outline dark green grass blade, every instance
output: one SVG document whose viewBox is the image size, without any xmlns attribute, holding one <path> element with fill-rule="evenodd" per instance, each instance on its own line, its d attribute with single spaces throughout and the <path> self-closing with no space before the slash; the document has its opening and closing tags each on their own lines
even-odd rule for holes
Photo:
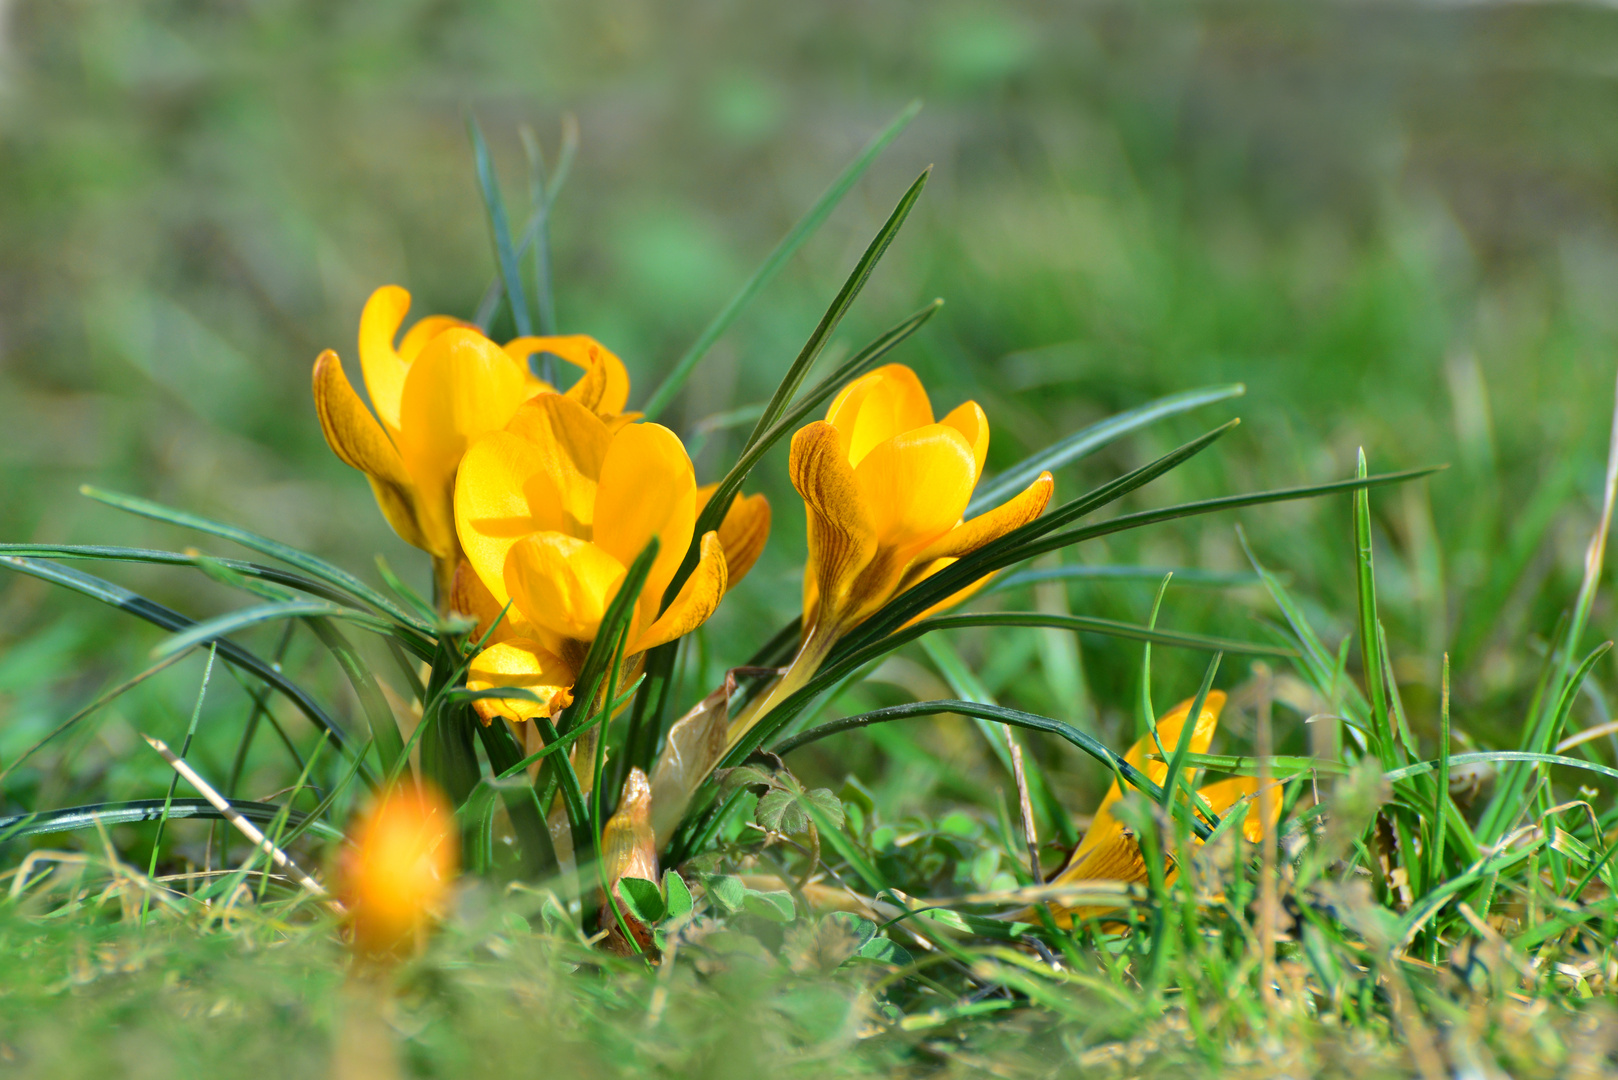
<svg viewBox="0 0 1618 1080">
<path fill-rule="evenodd" d="M 15 556 L 0 556 L 0 565 L 68 588 L 139 617 L 170 631 L 183 631 L 195 624 L 188 617 L 114 584 L 73 569 L 42 561 Z M 328 714 L 303 690 L 258 656 L 226 638 L 219 641 L 219 656 L 269 684 L 286 697 L 320 729 L 329 733 L 334 743 L 343 747 L 350 747 L 347 738 Z"/>
<path fill-rule="evenodd" d="M 494 241 L 500 274 L 503 280 L 508 304 L 519 336 L 530 336 L 533 330 L 532 322 L 521 280 L 520 267 L 510 228 L 509 218 L 485 139 L 475 116 L 468 111 L 467 125 L 473 151 L 476 176 Z"/>
<path fill-rule="evenodd" d="M 349 605 L 355 597 L 315 579 L 276 568 L 243 560 L 224 559 L 151 549 L 94 545 L 0 544 L 0 554 L 44 559 L 123 561 L 198 567 L 210 560 L 246 578 L 258 579 L 297 590 L 340 604 Z"/>
<path fill-rule="evenodd" d="M 945 629 L 975 626 L 1013 626 L 1063 629 L 1172 646 L 1244 655 L 1294 658 L 1295 651 L 1286 647 L 1170 630 L 1159 630 L 1151 627 L 1098 617 L 1038 612 L 991 612 L 934 616 L 917 625 L 932 629 Z"/>
<path fill-rule="evenodd" d="M 1233 588 L 1257 586 L 1264 584 L 1263 578 L 1257 574 L 1211 571 L 1192 568 L 1100 564 L 1096 565 L 1070 564 L 1054 567 L 1031 568 L 1006 575 L 996 580 L 986 591 L 997 592 L 1052 581 L 1105 581 L 1158 582 L 1167 574 L 1172 574 L 1174 584 L 1214 588 Z"/>
<path fill-rule="evenodd" d="M 1162 788 L 1168 798 L 1172 798 L 1177 790 L 1180 776 L 1186 765 L 1186 757 L 1190 750 L 1191 741 L 1224 654 L 1216 652 L 1210 661 L 1186 721 L 1182 726 L 1179 741 L 1168 763 L 1168 768 Z M 1187 792 L 1195 799 L 1195 792 Z"/>
<path fill-rule="evenodd" d="M 153 659 L 161 659 L 209 642 L 221 639 L 227 635 L 265 622 L 300 617 L 326 617 L 348 619 L 385 634 L 390 628 L 389 624 L 355 610 L 316 600 L 294 600 L 274 602 L 240 609 L 198 623 L 154 646 L 152 653 Z"/>
<path fill-rule="evenodd" d="M 1451 767 L 1475 763 L 1520 762 L 1548 764 L 1587 771 L 1612 779 L 1618 779 L 1618 768 L 1579 758 L 1562 755 L 1524 751 L 1487 751 L 1451 754 L 1448 760 Z M 1422 761 L 1409 764 L 1384 773 L 1385 780 L 1396 781 L 1428 772 L 1440 766 L 1438 761 Z"/>
<path fill-rule="evenodd" d="M 368 606 L 424 633 L 431 634 L 434 629 L 431 624 L 419 620 L 381 593 L 339 567 L 287 545 L 258 535 L 243 529 L 170 508 L 148 500 L 106 491 L 86 485 L 80 488 L 81 494 L 100 502 L 131 513 L 225 539 L 294 567 Z"/>
<path fill-rule="evenodd" d="M 521 849 L 525 876 L 535 878 L 553 871 L 557 865 L 557 859 L 543 811 L 532 785 L 521 783 L 499 787 Z M 508 727 L 501 722 L 487 725 L 479 724 L 476 730 L 495 776 L 514 776 L 519 772 L 522 753 Z"/>
<path fill-rule="evenodd" d="M 157 821 L 164 816 L 166 799 L 147 799 L 103 803 L 0 817 L 0 840 L 94 828 L 99 825 L 134 824 Z M 167 803 L 167 819 L 222 819 L 223 815 L 203 798 L 176 798 Z M 230 800 L 231 807 L 255 823 L 271 823 L 284 808 L 271 803 Z M 328 825 L 313 822 L 306 828 L 328 839 L 342 839 L 342 832 Z M 294 812 L 290 819 L 301 825 L 307 820 L 305 815 Z"/>
<path fill-rule="evenodd" d="M 1041 731 L 1056 735 L 1117 772 L 1131 785 L 1137 788 L 1161 805 L 1168 806 L 1166 791 L 1094 737 L 1062 721 L 1018 710 L 957 700 L 935 700 L 899 705 L 842 718 L 819 725 L 773 746 L 771 752 L 783 755 L 822 738 L 869 725 L 942 714 L 977 717 L 1026 729 Z M 1201 822 L 1193 822 L 1193 827 L 1203 839 L 1210 834 L 1212 826 Z"/>
<path fill-rule="evenodd" d="M 696 564 L 702 535 L 718 528 L 745 479 L 761 458 L 782 439 L 801 425 L 809 414 L 851 379 L 864 372 L 918 330 L 942 305 L 942 300 L 935 300 L 875 339 L 796 402 L 761 435 L 756 429 L 733 466 L 721 480 L 704 508 L 693 532 L 693 540 L 682 565 L 665 591 L 664 606 L 671 602 Z"/>
<path fill-rule="evenodd" d="M 1243 395 L 1246 387 L 1240 383 L 1208 387 L 1164 397 L 1115 415 L 1067 436 L 1002 473 L 979 485 L 963 515 L 968 519 L 1002 502 L 1026 488 L 1044 471 L 1052 471 L 1083 458 L 1123 436 L 1163 419 L 1209 404 Z"/>
<path fill-rule="evenodd" d="M 387 703 L 370 668 L 341 631 L 328 618 L 311 618 L 306 621 L 311 629 L 332 654 L 347 677 L 367 717 L 374 747 L 378 750 L 384 776 L 393 776 L 404 761 L 404 745 L 392 709 Z"/>
<path fill-rule="evenodd" d="M 816 231 L 880 154 L 908 125 L 921 109 L 921 103 L 916 101 L 907 106 L 888 126 L 874 138 L 782 240 L 738 292 L 704 329 L 653 393 L 642 410 L 648 420 L 655 420 L 678 394 L 699 362 L 752 300 L 774 277 L 808 237 Z"/>
</svg>

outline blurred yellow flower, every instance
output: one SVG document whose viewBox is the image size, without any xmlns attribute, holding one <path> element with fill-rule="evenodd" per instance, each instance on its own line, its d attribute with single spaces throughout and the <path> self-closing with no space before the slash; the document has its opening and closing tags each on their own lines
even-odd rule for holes
<svg viewBox="0 0 1618 1080">
<path fill-rule="evenodd" d="M 1123 795 L 1116 778 L 1098 807 L 1090 826 L 1064 869 L 1051 880 L 1051 884 L 1071 884 L 1090 881 L 1145 883 L 1149 874 L 1138 842 L 1111 811 Z M 1167 779 L 1168 763 L 1160 758 L 1173 755 L 1195 700 L 1183 701 L 1158 721 L 1154 734 L 1140 739 L 1125 756 L 1125 760 L 1159 786 Z M 1215 815 L 1222 815 L 1240 801 L 1254 796 L 1259 788 L 1256 777 L 1236 777 L 1204 786 L 1197 793 Z M 1190 737 L 1190 753 L 1206 753 L 1218 726 L 1219 715 L 1226 700 L 1225 692 L 1214 690 L 1209 693 Z M 1116 909 L 1111 906 L 1054 909 L 1058 923 L 1064 925 Z M 1261 808 L 1253 808 L 1241 826 L 1245 837 L 1254 844 L 1262 840 L 1266 826 Z M 1266 800 L 1270 828 L 1279 817 L 1280 801 L 1278 796 Z M 1177 866 L 1166 867 L 1166 881 L 1171 883 L 1177 877 Z"/>
<path fill-rule="evenodd" d="M 981 475 L 989 441 L 989 425 L 981 407 L 969 400 L 936 422 L 928 395 L 911 368 L 892 363 L 849 383 L 832 402 L 824 420 L 811 423 L 794 434 L 790 456 L 790 476 L 808 511 L 808 558 L 804 580 L 804 639 L 789 673 L 759 705 L 738 716 L 729 733 L 733 742 L 774 704 L 813 674 L 836 641 L 899 594 L 965 556 L 1039 516 L 1054 491 L 1048 471 L 1008 502 L 967 522 L 961 519 Z M 921 614 L 928 614 L 959 602 L 990 580 L 988 575 Z"/>
<path fill-rule="evenodd" d="M 622 416 L 630 383 L 620 360 L 588 336 L 520 337 L 501 348 L 469 324 L 438 314 L 417 321 L 395 346 L 395 339 L 411 302 L 408 291 L 392 285 L 376 289 L 365 305 L 360 321 L 359 352 L 364 380 L 375 414 L 366 408 L 345 375 L 336 352 L 326 349 L 314 363 L 313 392 L 324 435 L 337 457 L 366 474 L 385 517 L 403 540 L 434 555 L 436 582 L 443 593 L 458 553 L 452 507 L 453 484 L 459 462 L 472 440 L 506 425 L 523 401 L 554 389 L 531 373 L 527 359 L 536 352 L 550 352 L 584 371 L 567 396 L 588 410 L 618 424 L 633 418 Z"/>
<path fill-rule="evenodd" d="M 454 500 L 455 522 L 471 574 L 459 574 L 454 604 L 487 627 L 509 602 L 510 608 L 469 670 L 468 688 L 521 687 L 540 700 L 481 698 L 475 705 L 486 722 L 499 715 L 515 721 L 555 713 L 571 702 L 570 687 L 612 599 L 633 562 L 654 535 L 660 546 L 631 621 L 625 652 L 629 667 L 643 651 L 688 633 L 710 617 L 727 588 L 750 568 L 769 531 L 769 506 L 762 496 L 735 499 L 721 529 L 701 537 L 699 562 L 668 608 L 660 613 L 663 597 L 690 544 L 703 495 L 697 488 L 690 459 L 678 438 L 664 426 L 647 423 L 611 424 L 571 397 L 545 393 L 523 404 L 502 429 L 474 442 L 461 465 Z"/>
<path fill-rule="evenodd" d="M 458 867 L 458 838 L 453 809 L 437 788 L 407 784 L 383 794 L 350 831 L 351 845 L 343 850 L 339 865 L 340 894 L 349 911 L 355 946 L 364 953 L 383 956 L 418 943 L 431 921 L 438 916 Z"/>
</svg>

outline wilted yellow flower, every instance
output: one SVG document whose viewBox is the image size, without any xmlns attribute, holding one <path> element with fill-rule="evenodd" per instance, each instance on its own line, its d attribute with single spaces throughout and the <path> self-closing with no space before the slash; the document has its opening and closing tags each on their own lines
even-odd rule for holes
<svg viewBox="0 0 1618 1080">
<path fill-rule="evenodd" d="M 451 497 L 457 468 L 471 441 L 506 425 L 523 401 L 554 389 L 533 375 L 527 361 L 536 351 L 554 354 L 585 372 L 566 395 L 594 413 L 620 423 L 629 390 L 628 376 L 619 358 L 586 336 L 517 338 L 502 348 L 467 323 L 442 315 L 427 316 L 411 327 L 396 347 L 395 338 L 411 303 L 407 290 L 391 285 L 376 289 L 365 305 L 360 322 L 359 351 L 364 380 L 375 414 L 366 408 L 348 380 L 335 351 L 325 350 L 314 364 L 313 392 L 324 435 L 339 459 L 366 474 L 385 517 L 403 540 L 434 555 L 436 582 L 446 588 L 458 554 Z"/>
<path fill-rule="evenodd" d="M 762 496 L 735 499 L 721 529 L 701 537 L 699 563 L 666 611 L 660 612 L 663 597 L 691 542 L 702 496 L 683 445 L 668 428 L 644 422 L 615 427 L 572 398 L 544 393 L 521 406 L 503 429 L 474 442 L 461 465 L 454 503 L 459 538 L 479 590 L 468 577 L 457 591 L 457 605 L 486 625 L 510 602 L 486 649 L 471 663 L 468 688 L 521 687 L 540 700 L 482 699 L 475 704 L 484 720 L 552 715 L 571 701 L 570 688 L 610 603 L 632 563 L 655 535 L 660 545 L 631 622 L 624 654 L 631 664 L 642 652 L 693 630 L 710 616 L 728 586 L 750 567 L 768 532 L 769 506 Z"/>
<path fill-rule="evenodd" d="M 732 742 L 771 707 L 814 673 L 835 642 L 899 594 L 965 556 L 1039 516 L 1054 491 L 1048 471 L 1008 502 L 967 522 L 961 519 L 981 475 L 989 443 L 988 418 L 974 401 L 965 402 L 936 423 L 929 397 L 911 368 L 892 363 L 853 381 L 836 396 L 823 421 L 812 422 L 794 434 L 790 456 L 790 476 L 808 511 L 808 558 L 804 580 L 804 640 L 788 674 L 758 705 L 739 716 L 730 731 Z M 987 575 L 923 614 L 956 604 L 988 581 Z"/>
<path fill-rule="evenodd" d="M 350 831 L 351 845 L 343 850 L 339 866 L 340 893 L 349 911 L 356 948 L 377 955 L 392 953 L 418 940 L 431 921 L 437 917 L 458 866 L 458 838 L 452 806 L 434 787 L 409 784 L 384 793 Z"/>
<path fill-rule="evenodd" d="M 604 901 L 599 916 L 600 928 L 608 931 L 608 944 L 615 952 L 633 952 L 618 923 L 619 914 L 642 950 L 652 945 L 651 930 L 637 919 L 624 901 L 620 883 L 626 877 L 658 881 L 657 844 L 651 821 L 653 794 L 646 774 L 636 767 L 630 769 L 621 792 L 618 807 L 603 829 L 601 839 L 601 857 L 608 886 L 617 903 L 618 915 L 614 913 L 612 905 Z"/>
<path fill-rule="evenodd" d="M 1064 869 L 1050 881 L 1054 884 L 1103 881 L 1139 884 L 1148 881 L 1148 871 L 1138 842 L 1111 811 L 1123 795 L 1115 778 L 1099 806 L 1086 833 Z M 1155 734 L 1140 739 L 1125 756 L 1126 761 L 1159 786 L 1167 779 L 1168 763 L 1160 758 L 1174 754 L 1195 699 L 1181 702 L 1158 722 Z M 1221 815 L 1259 790 L 1257 778 L 1236 777 L 1204 786 L 1197 793 L 1215 815 Z M 1189 753 L 1206 753 L 1217 728 L 1226 694 L 1214 689 L 1209 693 L 1190 737 Z M 1259 808 L 1251 809 L 1242 825 L 1244 836 L 1254 844 L 1262 840 L 1266 825 Z M 1062 926 L 1115 909 L 1107 906 L 1056 910 L 1057 920 Z M 1280 798 L 1272 798 L 1268 808 L 1271 828 L 1279 816 Z M 1166 867 L 1166 881 L 1172 882 L 1177 875 L 1177 867 Z"/>
</svg>

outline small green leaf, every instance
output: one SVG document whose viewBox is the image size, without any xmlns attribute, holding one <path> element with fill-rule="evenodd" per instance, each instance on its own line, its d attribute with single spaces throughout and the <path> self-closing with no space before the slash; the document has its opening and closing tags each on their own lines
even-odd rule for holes
<svg viewBox="0 0 1618 1080">
<path fill-rule="evenodd" d="M 666 902 L 665 918 L 672 919 L 680 918 L 690 913 L 695 903 L 689 888 L 677 872 L 670 870 L 664 874 L 663 885 Z"/>
<path fill-rule="evenodd" d="M 842 827 L 845 817 L 843 805 L 840 799 L 829 788 L 818 788 L 807 793 L 806 798 L 810 802 L 838 827 Z"/>
<path fill-rule="evenodd" d="M 794 833 L 802 830 L 807 820 L 803 811 L 797 805 L 797 796 L 787 791 L 773 790 L 768 792 L 759 800 L 755 813 L 755 820 L 766 829 L 777 832 Z"/>
<path fill-rule="evenodd" d="M 661 892 L 655 882 L 635 877 L 624 877 L 619 880 L 617 890 L 631 914 L 642 923 L 650 925 L 663 919 L 666 908 Z"/>
<path fill-rule="evenodd" d="M 791 894 L 785 891 L 764 891 L 746 890 L 744 898 L 743 907 L 748 913 L 773 922 L 782 923 L 791 922 L 796 916 L 796 909 Z"/>
<path fill-rule="evenodd" d="M 748 891 L 739 878 L 731 875 L 714 875 L 705 881 L 708 896 L 728 911 L 733 912 L 741 910 Z"/>
<path fill-rule="evenodd" d="M 870 942 L 876 935 L 876 924 L 870 920 L 849 912 L 835 912 L 825 916 L 827 920 L 845 925 L 855 934 L 861 947 Z"/>
<path fill-rule="evenodd" d="M 912 954 L 885 936 L 874 936 L 861 947 L 856 955 L 862 958 L 898 966 L 908 965 L 913 962 Z"/>
</svg>

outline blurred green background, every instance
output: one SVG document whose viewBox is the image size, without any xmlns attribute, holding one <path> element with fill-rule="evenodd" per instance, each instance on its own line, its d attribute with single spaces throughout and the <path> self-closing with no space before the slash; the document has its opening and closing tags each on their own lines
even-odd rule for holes
<svg viewBox="0 0 1618 1080">
<path fill-rule="evenodd" d="M 897 358 L 919 368 L 941 410 L 974 396 L 992 419 L 991 469 L 1110 413 L 1180 389 L 1241 380 L 1249 394 L 1118 443 L 1058 478 L 1067 497 L 1238 413 L 1245 423 L 1210 452 L 1138 497 L 1146 505 L 1348 476 L 1361 445 L 1375 470 L 1450 462 L 1438 478 L 1374 496 L 1384 612 L 1417 734 L 1431 733 L 1439 656 L 1455 654 L 1459 727 L 1483 740 L 1512 740 L 1543 636 L 1574 592 L 1599 500 L 1618 333 L 1618 13 L 1594 5 L 1482 3 L 836 3 L 800 5 L 602 0 L 598 3 L 9 0 L 0 14 L 0 537 L 180 547 L 198 539 L 115 513 L 76 495 L 87 481 L 239 523 L 374 576 L 374 553 L 425 584 L 425 559 L 391 536 L 358 475 L 325 449 L 308 395 L 312 358 L 330 345 L 351 365 L 362 300 L 387 281 L 411 289 L 418 313 L 471 314 L 494 268 L 465 133 L 465 109 L 481 118 L 519 221 L 527 215 L 519 124 L 531 125 L 554 155 L 563 114 L 577 115 L 583 143 L 553 227 L 561 330 L 594 334 L 626 359 L 639 400 L 863 143 L 915 96 L 926 110 L 710 356 L 665 420 L 685 434 L 710 415 L 765 398 L 876 227 L 920 168 L 935 165 L 925 196 L 840 335 L 852 348 L 936 295 L 948 306 Z M 28 579 L 0 580 L 0 763 L 110 683 L 139 669 L 158 632 Z M 1198 519 L 1067 552 L 1070 561 L 1242 571 L 1237 520 L 1268 565 L 1284 571 L 1336 645 L 1354 613 L 1345 500 Z M 167 771 L 134 750 L 136 729 L 176 738 L 195 695 L 201 659 L 158 678 L 7 781 L 5 808 L 161 794 Z M 1128 741 L 1139 647 L 1028 630 L 956 641 L 1000 697 Z M 777 509 L 771 551 L 706 632 L 703 686 L 797 609 L 803 520 L 777 452 L 756 475 Z M 940 722 L 898 749 L 850 736 L 817 759 L 822 771 L 891 778 L 896 803 L 925 796 L 941 774 L 900 770 L 906 752 L 980 769 L 964 728 Z M 1163 623 L 1251 638 L 1275 612 L 1258 590 L 1170 588 Z M 237 601 L 188 573 L 105 566 L 91 568 L 197 615 Z M 1079 583 L 1037 601 L 1138 622 L 1146 617 L 1155 581 Z M 218 675 L 198 751 L 205 774 L 226 771 L 246 698 Z M 846 706 L 937 691 L 923 654 L 912 651 Z M 1160 706 L 1193 694 L 1203 657 L 1158 650 L 1153 688 Z M 340 683 L 300 637 L 288 661 L 351 712 Z M 701 480 L 717 479 L 737 444 L 716 435 L 697 460 Z M 262 795 L 287 783 L 269 745 L 244 794 Z M 1079 764 L 1062 778 L 1075 804 L 1104 779 Z M 1222 685 L 1245 678 L 1245 662 L 1228 659 Z M 1576 722 L 1605 718 L 1596 692 Z M 1610 606 L 1599 604 L 1594 634 L 1610 634 Z"/>
</svg>

